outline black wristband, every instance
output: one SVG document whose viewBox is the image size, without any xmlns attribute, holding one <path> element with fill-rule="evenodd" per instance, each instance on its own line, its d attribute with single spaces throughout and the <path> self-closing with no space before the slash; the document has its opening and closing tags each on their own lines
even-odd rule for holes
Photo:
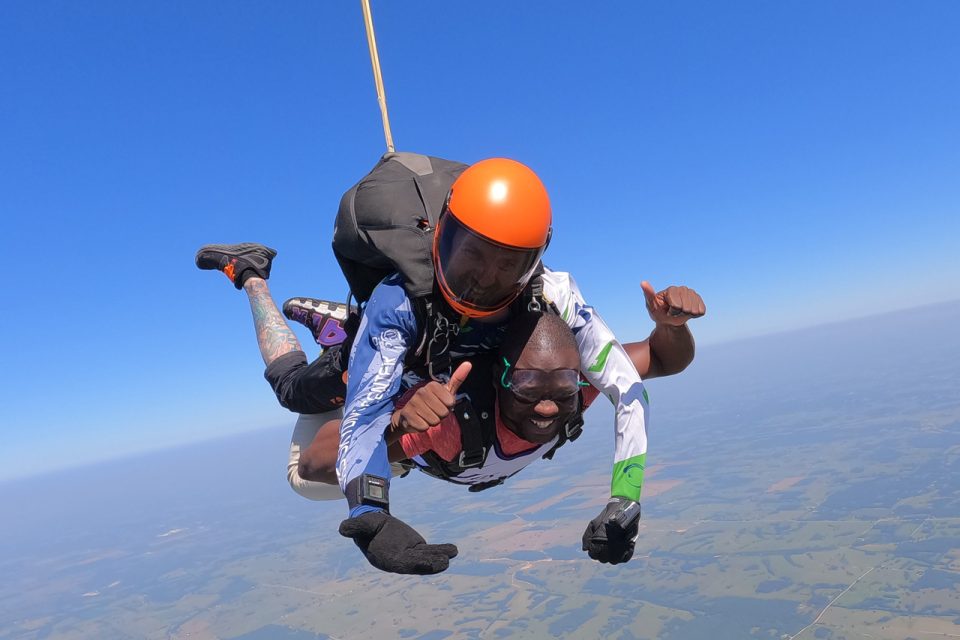
<svg viewBox="0 0 960 640">
<path fill-rule="evenodd" d="M 348 483 L 345 494 L 348 501 L 348 505 L 351 510 L 360 505 L 365 505 L 379 508 L 389 513 L 389 479 L 369 474 L 363 474 Z"/>
</svg>

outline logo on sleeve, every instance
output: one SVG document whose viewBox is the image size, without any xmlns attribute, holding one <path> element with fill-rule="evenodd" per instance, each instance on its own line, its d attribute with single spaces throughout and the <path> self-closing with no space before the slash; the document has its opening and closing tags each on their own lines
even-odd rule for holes
<svg viewBox="0 0 960 640">
<path fill-rule="evenodd" d="M 628 484 L 638 489 L 642 488 L 644 472 L 644 465 L 639 463 L 632 463 L 623 468 L 622 475 Z"/>
<path fill-rule="evenodd" d="M 372 341 L 375 348 L 383 353 L 390 353 L 405 349 L 406 345 L 401 334 L 397 329 L 390 328 L 382 331 L 378 336 L 374 336 Z"/>
</svg>

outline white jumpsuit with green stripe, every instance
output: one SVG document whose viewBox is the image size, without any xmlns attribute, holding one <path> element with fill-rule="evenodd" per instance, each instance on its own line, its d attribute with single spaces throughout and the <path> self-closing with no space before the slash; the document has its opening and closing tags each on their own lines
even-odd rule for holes
<svg viewBox="0 0 960 640">
<path fill-rule="evenodd" d="M 615 446 L 613 475 L 611 483 L 611 496 L 621 496 L 639 502 L 643 480 L 647 444 L 646 427 L 648 416 L 648 399 L 641 379 L 628 355 L 602 319 L 591 306 L 586 304 L 573 278 L 567 273 L 547 270 L 543 275 L 544 297 L 556 306 L 562 317 L 572 329 L 579 347 L 582 372 L 589 382 L 615 404 Z"/>
</svg>

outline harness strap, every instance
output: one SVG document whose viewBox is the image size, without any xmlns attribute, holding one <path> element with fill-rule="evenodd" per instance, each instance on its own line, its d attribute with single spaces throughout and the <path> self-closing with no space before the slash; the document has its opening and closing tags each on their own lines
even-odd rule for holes
<svg viewBox="0 0 960 640">
<path fill-rule="evenodd" d="M 427 322 L 431 315 L 431 310 L 432 304 L 428 298 L 418 297 L 411 301 L 411 305 L 413 310 L 419 333 L 417 344 L 416 348 L 408 351 L 408 356 L 405 363 L 409 365 L 413 363 L 424 354 L 424 350 L 427 344 L 428 331 L 426 330 Z"/>
<path fill-rule="evenodd" d="M 551 461 L 556 451 L 567 442 L 572 442 L 579 438 L 582 433 L 582 428 L 584 424 L 583 415 L 583 395 L 581 390 L 578 396 L 578 410 L 564 426 L 559 435 L 557 442 L 541 458 Z"/>
<path fill-rule="evenodd" d="M 469 485 L 468 491 L 473 492 L 479 492 L 503 484 L 507 479 L 519 473 L 520 469 L 506 476 L 485 482 Z"/>
<path fill-rule="evenodd" d="M 420 456 L 428 463 L 428 467 L 419 466 L 420 470 L 429 475 L 436 478 L 449 481 L 453 474 L 450 473 L 446 463 L 442 459 L 439 455 L 432 451 L 425 451 Z"/>
<path fill-rule="evenodd" d="M 507 478 L 503 477 L 485 482 L 482 483 L 472 484 L 468 486 L 468 491 L 473 492 L 477 492 L 485 490 L 503 484 Z"/>
<path fill-rule="evenodd" d="M 538 313 L 543 310 L 543 284 L 541 276 L 543 272 L 542 264 L 540 264 L 536 273 L 529 283 L 528 287 L 529 293 L 527 305 L 527 310 L 531 312 Z"/>
<path fill-rule="evenodd" d="M 442 373 L 450 374 L 451 362 L 449 351 L 451 344 L 451 339 L 459 334 L 459 324 L 448 320 L 446 316 L 441 313 L 434 314 L 434 320 L 426 351 L 426 364 L 430 378 L 436 381 L 441 381 L 439 377 Z"/>
<path fill-rule="evenodd" d="M 457 464 L 462 469 L 481 467 L 485 461 L 489 445 L 484 442 L 484 431 L 481 421 L 468 397 L 464 396 L 457 401 L 455 409 L 460 428 L 461 440 L 461 452 Z"/>
<path fill-rule="evenodd" d="M 440 303 L 431 296 L 413 298 L 412 305 L 419 332 L 416 348 L 409 350 L 405 359 L 405 367 L 427 376 L 431 379 L 440 382 L 439 376 L 444 373 L 450 375 L 451 361 L 449 353 L 452 338 L 459 334 L 460 327 L 458 323 L 452 321 L 439 309 Z"/>
</svg>

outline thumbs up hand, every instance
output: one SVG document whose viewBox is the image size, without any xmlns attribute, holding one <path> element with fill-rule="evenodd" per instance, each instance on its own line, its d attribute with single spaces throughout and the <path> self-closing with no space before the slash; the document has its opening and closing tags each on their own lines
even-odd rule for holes
<svg viewBox="0 0 960 640">
<path fill-rule="evenodd" d="M 472 366 L 470 362 L 463 362 L 456 369 L 447 383 L 443 384 L 435 381 L 431 381 L 417 389 L 415 393 L 405 405 L 394 413 L 391 419 L 391 430 L 399 430 L 405 433 L 420 432 L 425 431 L 439 424 L 450 412 L 456 404 L 456 393 L 471 371 Z"/>
<path fill-rule="evenodd" d="M 702 297 L 693 289 L 683 286 L 672 286 L 659 292 L 655 291 L 652 285 L 647 281 L 642 281 L 641 286 L 645 298 L 648 311 L 652 320 L 657 324 L 680 326 L 686 323 L 689 319 L 698 318 L 705 314 L 706 308 Z"/>
</svg>

